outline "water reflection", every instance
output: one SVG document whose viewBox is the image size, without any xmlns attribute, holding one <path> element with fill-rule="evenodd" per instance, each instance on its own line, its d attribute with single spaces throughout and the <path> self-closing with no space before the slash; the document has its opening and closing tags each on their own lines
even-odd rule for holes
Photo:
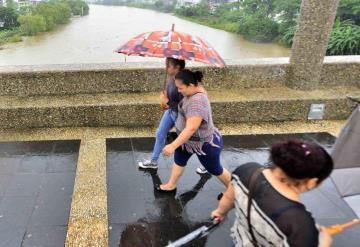
<svg viewBox="0 0 360 247">
<path fill-rule="evenodd" d="M 119 247 L 138 247 L 154 246 L 154 247 L 167 245 L 169 241 L 173 241 L 187 234 L 191 231 L 200 227 L 207 223 L 209 223 L 210 219 L 202 221 L 194 221 L 189 218 L 184 210 L 186 204 L 195 198 L 198 193 L 202 189 L 205 184 L 212 176 L 207 174 L 202 175 L 196 185 L 190 190 L 183 193 L 176 197 L 170 194 L 159 193 L 155 188 L 156 186 L 162 184 L 161 180 L 156 171 L 144 171 L 151 176 L 154 188 L 154 196 L 155 198 L 153 204 L 160 209 L 160 214 L 156 217 L 141 218 L 136 223 L 128 225 L 121 235 Z M 195 242 L 197 246 L 204 246 L 206 242 L 206 237 L 205 237 Z"/>
</svg>

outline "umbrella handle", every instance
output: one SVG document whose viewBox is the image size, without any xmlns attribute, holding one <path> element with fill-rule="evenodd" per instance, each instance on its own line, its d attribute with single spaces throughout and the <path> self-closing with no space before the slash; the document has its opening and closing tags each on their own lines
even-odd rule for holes
<svg viewBox="0 0 360 247">
<path fill-rule="evenodd" d="M 213 223 L 209 226 L 205 226 L 205 225 L 191 232 L 183 237 L 168 245 L 165 247 L 180 247 L 185 245 L 191 242 L 191 241 L 199 239 L 209 234 L 211 230 L 212 230 L 220 224 L 220 222 L 218 221 L 213 221 Z"/>
</svg>

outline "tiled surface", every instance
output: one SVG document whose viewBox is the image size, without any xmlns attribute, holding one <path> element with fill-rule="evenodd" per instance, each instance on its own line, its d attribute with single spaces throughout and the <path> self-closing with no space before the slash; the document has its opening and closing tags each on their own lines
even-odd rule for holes
<svg viewBox="0 0 360 247">
<path fill-rule="evenodd" d="M 154 185 L 167 180 L 169 175 L 173 159 L 161 157 L 159 161 L 159 170 L 150 172 L 139 170 L 136 166 L 137 161 L 149 157 L 154 140 L 150 138 L 132 139 L 107 139 L 107 146 L 108 208 L 109 214 L 109 246 L 165 246 L 168 242 L 179 238 L 209 222 L 210 212 L 216 207 L 218 202 L 216 198 L 219 193 L 223 191 L 223 186 L 216 178 L 207 176 L 201 177 L 194 172 L 199 162 L 195 156 L 190 159 L 184 174 L 179 181 L 177 193 L 175 197 L 160 195 L 154 191 Z M 276 141 L 288 138 L 299 138 L 317 142 L 330 150 L 335 138 L 325 133 L 307 133 L 304 134 L 264 135 L 230 136 L 224 137 L 225 148 L 222 153 L 222 164 L 230 170 L 248 161 L 256 161 L 263 164 L 268 161 L 268 148 Z M 321 224 L 329 224 L 338 223 L 349 219 L 354 216 L 345 203 L 339 199 L 331 181 L 326 181 L 322 187 L 303 196 L 303 201 Z M 189 246 L 231 246 L 230 229 L 234 216 L 232 212 L 224 223 L 205 238 L 194 242 Z M 354 236 L 354 231 L 349 238 L 341 234 L 334 239 L 334 246 L 356 246 L 356 241 L 360 241 L 359 237 Z M 322 209 L 319 205 L 326 202 L 327 206 Z"/>
<path fill-rule="evenodd" d="M 30 142 L 4 142 L 0 143 L 0 247 L 38 246 L 63 246 L 65 242 L 66 231 L 74 182 L 76 165 L 80 141 L 32 141 Z"/>
</svg>

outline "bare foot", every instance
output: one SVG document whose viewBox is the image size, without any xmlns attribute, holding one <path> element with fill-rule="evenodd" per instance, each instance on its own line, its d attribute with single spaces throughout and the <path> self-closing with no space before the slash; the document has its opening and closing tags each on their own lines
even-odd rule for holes
<svg viewBox="0 0 360 247">
<path fill-rule="evenodd" d="M 170 191 L 171 191 L 175 189 L 176 189 L 176 185 L 165 184 L 161 184 L 160 187 L 161 190 Z"/>
</svg>

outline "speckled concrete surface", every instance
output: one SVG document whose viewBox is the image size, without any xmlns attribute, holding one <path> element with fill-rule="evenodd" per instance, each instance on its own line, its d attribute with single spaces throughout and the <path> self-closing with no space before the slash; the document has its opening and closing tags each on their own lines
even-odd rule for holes
<svg viewBox="0 0 360 247">
<path fill-rule="evenodd" d="M 158 103 L 158 93 L 144 93 L 128 94 L 120 93 L 89 95 L 55 96 L 44 96 L 24 98 L 5 96 L 0 97 L 0 127 L 5 128 L 59 127 L 70 127 L 77 126 L 81 127 L 122 126 L 155 126 L 160 119 L 161 113 Z M 326 103 L 324 119 L 330 120 L 347 119 L 356 104 L 346 98 L 347 95 L 360 95 L 360 89 L 355 87 L 336 87 L 328 89 L 316 90 L 310 92 L 290 89 L 285 87 L 278 87 L 270 90 L 261 88 L 237 90 L 209 91 L 209 96 L 213 108 L 214 122 L 219 123 L 256 122 L 279 121 L 287 121 L 306 120 L 309 109 L 311 103 Z"/>
<path fill-rule="evenodd" d="M 66 242 L 65 246 L 108 246 L 108 225 L 107 206 L 106 171 L 106 150 L 105 139 L 101 138 L 95 139 L 90 130 L 89 136 L 81 141 L 79 157 L 77 166 L 75 182 L 68 228 Z"/>
<path fill-rule="evenodd" d="M 302 0 L 300 15 L 298 22 L 298 27 L 294 37 L 290 59 L 290 72 L 289 70 L 287 85 L 294 88 L 309 89 L 307 90 L 317 88 L 321 77 L 321 72 L 326 51 L 329 37 L 334 21 L 339 0 L 327 0 L 323 1 L 315 0 Z"/>
<path fill-rule="evenodd" d="M 0 95 L 14 95 L 18 96 L 39 95 L 57 95 L 90 93 L 133 92 L 151 92 L 158 91 L 163 87 L 164 73 L 164 63 L 147 63 L 122 63 L 100 64 L 80 64 L 33 66 L 0 66 Z M 285 85 L 288 79 L 289 58 L 264 58 L 262 59 L 250 59 L 227 61 L 227 69 L 221 69 L 207 66 L 193 67 L 190 68 L 202 70 L 205 74 L 204 83 L 210 89 L 217 89 L 221 88 L 230 89 L 252 88 L 256 87 L 269 88 Z M 317 71 L 317 77 L 321 76 L 320 85 L 314 82 L 313 87 L 330 85 L 359 86 L 360 72 L 360 56 L 339 56 L 335 57 L 326 57 L 323 66 L 323 70 Z"/>
<path fill-rule="evenodd" d="M 44 128 L 24 129 L 20 130 L 16 129 L 0 129 L 0 141 L 19 141 L 42 140 L 66 140 L 90 138 L 97 139 L 135 137 L 150 137 L 155 136 L 156 128 L 151 127 L 135 128 L 111 127 L 85 128 L 78 127 L 76 128 Z M 346 120 L 331 121 L 327 120 L 322 120 L 320 121 L 291 121 L 283 122 L 261 123 L 248 123 L 226 124 L 220 124 L 216 125 L 224 135 L 260 134 L 294 133 L 311 132 L 328 132 L 335 136 L 340 131 Z"/>
</svg>

